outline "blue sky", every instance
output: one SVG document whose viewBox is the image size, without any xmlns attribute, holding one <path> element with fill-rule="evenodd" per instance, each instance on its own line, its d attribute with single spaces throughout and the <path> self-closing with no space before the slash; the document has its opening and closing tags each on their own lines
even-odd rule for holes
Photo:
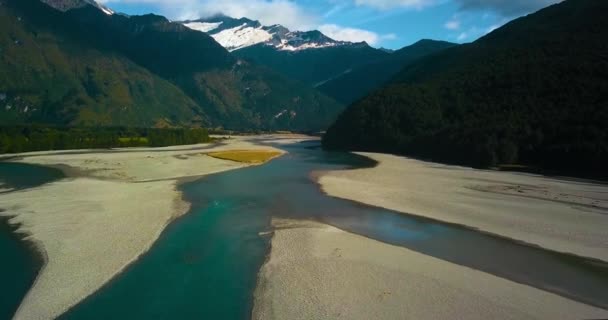
<svg viewBox="0 0 608 320">
<path fill-rule="evenodd" d="M 219 13 L 234 17 L 246 17 L 259 20 L 266 25 L 278 23 L 295 30 L 318 29 L 336 40 L 365 41 L 376 47 L 383 47 L 397 49 L 424 38 L 450 41 L 460 43 L 473 41 L 490 31 L 517 17 L 528 14 L 560 0 L 97 0 L 114 10 L 132 15 L 137 14 L 154 13 L 164 15 L 173 20 L 193 19 Z"/>
</svg>

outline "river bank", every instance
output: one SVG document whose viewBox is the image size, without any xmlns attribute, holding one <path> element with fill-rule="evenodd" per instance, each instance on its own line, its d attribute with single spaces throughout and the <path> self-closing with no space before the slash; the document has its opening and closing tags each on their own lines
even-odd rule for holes
<svg viewBox="0 0 608 320">
<path fill-rule="evenodd" d="M 1 208 L 0 215 L 12 217 L 9 223 L 19 225 L 18 232 L 29 235 L 25 238 L 35 244 L 45 258 L 45 264 L 15 315 L 15 319 L 53 319 L 98 289 L 150 248 L 163 230 L 172 220 L 188 211 L 189 207 L 177 189 L 177 183 L 210 174 L 244 167 L 250 164 L 208 157 L 205 153 L 226 150 L 264 150 L 274 152 L 283 152 L 276 149 L 255 144 L 255 137 L 237 137 L 216 145 L 182 146 L 153 149 L 139 148 L 135 150 L 91 151 L 64 151 L 11 155 L 11 161 L 59 168 L 67 174 L 67 178 L 35 188 L 5 193 L 0 195 Z"/>
<path fill-rule="evenodd" d="M 461 225 L 557 251 L 608 261 L 608 185 L 584 181 L 560 179 L 529 174 L 491 171 L 444 165 L 384 154 L 358 153 L 379 162 L 376 167 L 356 170 L 326 172 L 319 174 L 318 182 L 328 195 L 351 200 L 396 211 Z"/>
<path fill-rule="evenodd" d="M 255 297 L 253 319 L 473 319 L 567 319 L 604 318 L 608 316 L 608 311 L 578 303 L 547 292 L 444 261 L 403 248 L 382 243 L 323 224 L 315 222 L 273 219 L 275 229 L 271 243 L 272 249 L 269 258 L 260 271 Z"/>
</svg>

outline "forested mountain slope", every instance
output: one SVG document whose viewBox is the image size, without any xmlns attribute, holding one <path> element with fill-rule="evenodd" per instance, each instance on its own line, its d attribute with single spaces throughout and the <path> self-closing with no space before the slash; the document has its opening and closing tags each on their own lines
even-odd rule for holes
<svg viewBox="0 0 608 320">
<path fill-rule="evenodd" d="M 421 40 L 411 45 L 395 51 L 378 60 L 360 66 L 322 84 L 318 88 L 327 95 L 343 103 L 348 104 L 352 103 L 384 85 L 403 68 L 409 64 L 425 56 L 433 54 L 457 45 L 449 42 L 430 40 Z"/>
<path fill-rule="evenodd" d="M 293 51 L 285 50 L 280 50 L 272 46 L 260 44 L 234 51 L 234 54 L 258 64 L 264 65 L 283 74 L 313 86 L 319 86 L 356 68 L 386 58 L 389 54 L 381 50 L 373 48 L 365 43 L 349 43 L 336 46 Z M 323 36 L 319 32 L 318 37 Z"/>
<path fill-rule="evenodd" d="M 86 1 L 74 4 L 72 0 L 46 0 L 50 5 L 63 10 L 57 10 L 37 0 L 2 0 L 2 45 L 3 50 L 0 68 L 6 70 L 0 90 L 4 95 L 4 119 L 57 124 L 146 125 L 208 125 L 240 130 L 271 129 L 318 130 L 326 127 L 341 109 L 341 105 L 303 84 L 289 79 L 263 67 L 258 67 L 233 56 L 206 34 L 190 29 L 159 16 L 151 15 L 129 17 L 107 11 Z M 40 62 L 49 70 L 46 74 L 33 67 Z M 14 105 L 20 105 L 21 111 L 28 107 L 26 112 L 15 112 Z M 144 74 L 147 78 L 137 76 L 137 72 Z M 25 79 L 23 84 L 13 79 Z M 46 77 L 40 82 L 36 77 Z"/>
<path fill-rule="evenodd" d="M 69 37 L 61 36 L 39 16 L 22 15 L 3 2 L 0 12 L 0 123 L 7 124 L 35 122 L 61 125 L 80 124 L 152 126 L 158 122 L 169 121 L 186 125 L 199 121 L 204 122 L 205 117 L 194 101 L 174 85 L 129 60 L 119 53 L 104 51 L 85 46 Z M 40 3 L 32 3 L 33 9 L 41 9 L 50 21 L 60 19 L 61 13 L 53 10 Z"/>
<path fill-rule="evenodd" d="M 325 148 L 390 152 L 416 156 L 434 160 L 477 166 L 490 166 L 500 164 L 526 164 L 569 172 L 586 172 L 596 176 L 607 177 L 608 149 L 608 34 L 608 0 L 567 0 L 528 16 L 513 21 L 473 43 L 452 48 L 408 66 L 396 76 L 392 85 L 375 92 L 348 108 L 328 131 L 323 141 Z"/>
</svg>

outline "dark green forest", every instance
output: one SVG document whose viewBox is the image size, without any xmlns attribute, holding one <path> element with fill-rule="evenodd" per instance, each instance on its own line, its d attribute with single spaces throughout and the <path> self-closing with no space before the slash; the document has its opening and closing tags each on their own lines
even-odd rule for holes
<svg viewBox="0 0 608 320">
<path fill-rule="evenodd" d="M 35 151 L 79 149 L 90 149 L 124 147 L 156 147 L 193 144 L 209 142 L 210 138 L 206 129 L 164 129 L 142 128 L 106 127 L 53 127 L 31 126 L 14 126 L 12 127 L 0 127 L 0 154 L 7 153 L 15 153 Z"/>
<path fill-rule="evenodd" d="M 322 142 L 327 149 L 387 152 L 412 156 L 429 160 L 483 167 L 511 164 L 530 166 L 549 171 L 606 178 L 608 174 L 608 50 L 608 0 L 568 0 L 528 16 L 513 21 L 473 43 L 451 48 L 407 66 L 395 78 L 389 86 L 375 92 L 350 106 L 327 132 Z"/>
<path fill-rule="evenodd" d="M 251 61 L 258 64 L 266 66 L 273 69 L 290 78 L 297 79 L 311 86 L 316 86 L 341 75 L 346 70 L 355 69 L 367 64 L 385 59 L 391 55 L 387 53 L 371 47 L 365 43 L 352 43 L 354 44 L 307 50 L 292 51 L 284 50 L 278 50 L 272 46 L 261 44 L 244 48 L 233 52 L 235 55 Z"/>
<path fill-rule="evenodd" d="M 344 104 L 350 104 L 363 97 L 380 88 L 394 77 L 401 69 L 425 56 L 433 54 L 457 45 L 449 42 L 430 40 L 421 40 L 413 44 L 400 49 L 379 59 L 353 69 L 349 72 L 343 74 L 322 84 L 318 88 L 327 95 Z"/>
<path fill-rule="evenodd" d="M 233 130 L 320 130 L 326 128 L 345 107 L 307 85 L 282 75 L 266 67 L 253 64 L 231 54 L 209 36 L 157 15 L 129 16 L 117 14 L 109 16 L 94 6 L 86 5 L 63 13 L 37 0 L 2 0 L 0 7 L 0 124 L 27 124 L 36 123 L 63 126 L 120 126 L 153 127 L 189 126 L 220 127 Z"/>
</svg>

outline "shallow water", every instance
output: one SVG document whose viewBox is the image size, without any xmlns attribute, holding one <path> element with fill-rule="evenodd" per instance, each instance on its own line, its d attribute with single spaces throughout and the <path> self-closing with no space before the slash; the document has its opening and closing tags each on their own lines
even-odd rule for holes
<svg viewBox="0 0 608 320">
<path fill-rule="evenodd" d="M 256 284 L 258 271 L 264 261 L 269 248 L 269 236 L 259 236 L 263 231 L 270 231 L 270 218 L 280 206 L 285 192 L 295 184 L 315 190 L 316 186 L 306 176 L 308 168 L 315 165 L 316 161 L 308 163 L 306 154 L 320 154 L 300 147 L 295 163 L 291 155 L 287 155 L 266 165 L 237 170 L 209 176 L 201 180 L 186 184 L 182 187 L 186 198 L 194 206 L 189 213 L 170 225 L 150 251 L 111 283 L 63 316 L 62 319 L 113 319 L 117 318 L 192 319 L 249 319 L 252 307 L 252 294 Z M 369 162 L 364 159 L 343 154 L 335 154 L 326 160 L 325 168 L 344 168 L 346 163 L 359 164 Z"/>
<path fill-rule="evenodd" d="M 269 250 L 269 238 L 259 234 L 270 230 L 270 220 L 272 216 L 318 220 L 373 239 L 405 247 L 429 255 L 599 306 L 608 307 L 608 268 L 605 264 L 540 249 L 454 225 L 442 223 L 330 197 L 323 194 L 310 176 L 316 171 L 345 169 L 372 165 L 369 160 L 354 155 L 323 152 L 310 144 L 280 146 L 290 153 L 265 165 L 216 174 L 182 186 L 186 199 L 193 204 L 191 212 L 171 224 L 163 233 L 152 249 L 109 284 L 64 315 L 62 319 L 114 319 L 118 318 L 189 319 L 248 319 L 250 315 L 257 273 Z"/>
<path fill-rule="evenodd" d="M 64 177 L 64 175 L 60 170 L 52 168 L 41 166 L 17 163 L 5 162 L 0 162 L 0 187 L 8 189 L 19 190 L 36 187 L 59 179 Z"/>
<path fill-rule="evenodd" d="M 213 319 L 248 319 L 250 315 L 257 273 L 269 249 L 269 238 L 258 234 L 270 230 L 271 216 L 318 220 L 377 240 L 402 246 L 433 256 L 555 292 L 600 306 L 608 307 L 608 298 L 604 294 L 608 289 L 608 268 L 604 265 L 596 265 L 584 260 L 519 244 L 515 242 L 479 233 L 462 227 L 431 221 L 329 197 L 323 194 L 310 176 L 314 171 L 343 169 L 372 165 L 369 161 L 354 155 L 323 152 L 305 145 L 283 147 L 290 153 L 265 165 L 212 175 L 183 186 L 186 197 L 194 206 L 191 212 L 171 225 L 150 252 L 107 286 L 65 315 L 64 319 L 148 318 Z"/>
<path fill-rule="evenodd" d="M 42 264 L 42 260 L 38 253 L 34 251 L 31 244 L 24 241 L 22 235 L 15 234 L 16 226 L 9 225 L 7 217 L 0 217 L 0 319 L 10 319 L 18 307 L 20 302 L 33 282 Z M 14 163 L 0 162 L 0 184 L 2 188 L 9 189 L 13 192 L 42 185 L 59 179 L 63 177 L 61 171 L 50 168 Z M 2 208 L 2 203 L 0 198 L 0 211 L 8 208 Z"/>
</svg>

